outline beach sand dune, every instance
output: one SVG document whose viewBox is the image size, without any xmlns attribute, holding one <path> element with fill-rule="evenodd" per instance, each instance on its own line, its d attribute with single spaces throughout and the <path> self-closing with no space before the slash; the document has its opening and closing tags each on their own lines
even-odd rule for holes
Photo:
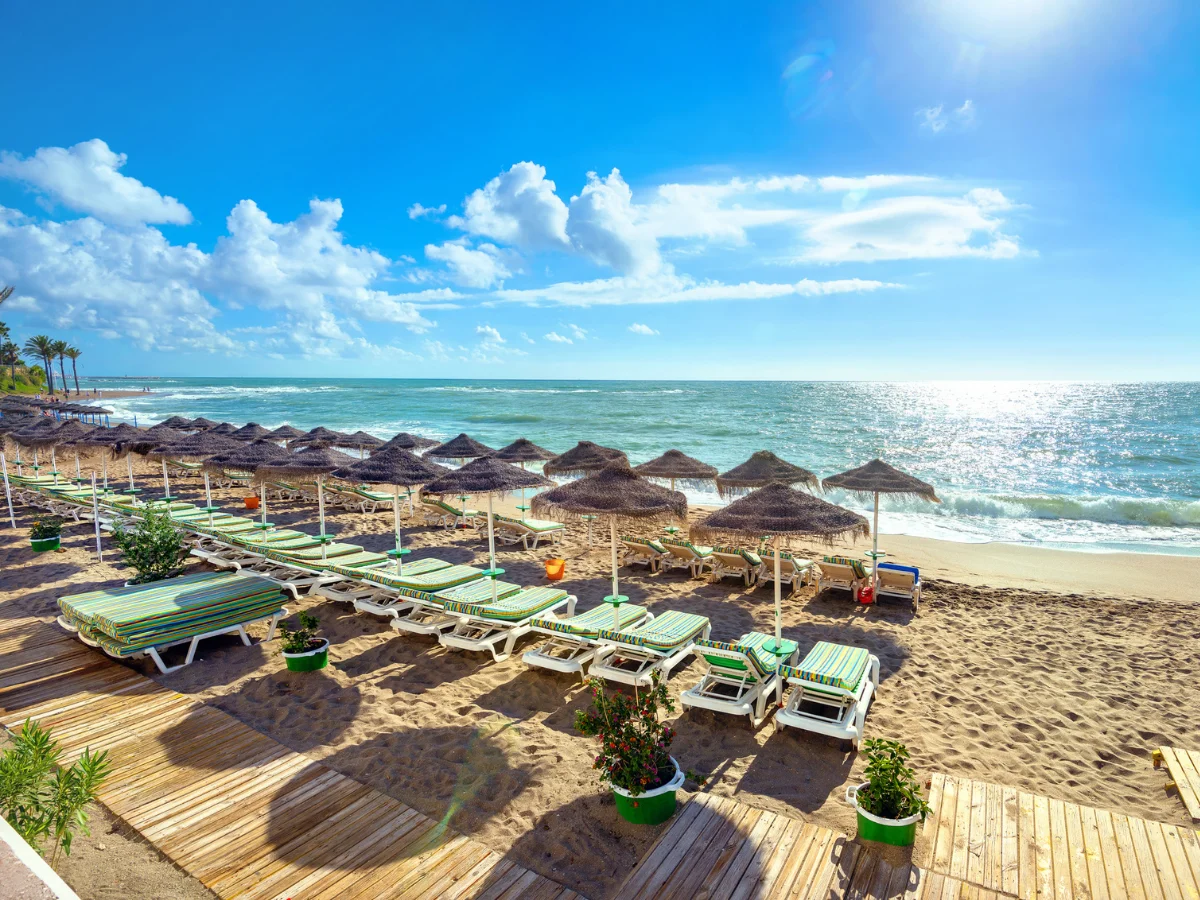
<svg viewBox="0 0 1200 900">
<path fill-rule="evenodd" d="M 1028 563 L 1035 572 L 987 586 L 955 562 L 956 545 L 925 542 L 916 553 L 942 553 L 918 616 L 905 605 L 856 606 L 843 594 L 816 595 L 811 587 L 784 601 L 784 632 L 805 648 L 820 639 L 866 646 L 882 660 L 882 684 L 867 721 L 867 734 L 904 740 L 923 779 L 940 770 L 1168 822 L 1184 823 L 1183 806 L 1162 790 L 1164 777 L 1150 766 L 1150 750 L 1162 743 L 1194 742 L 1200 730 L 1200 693 L 1183 687 L 1200 682 L 1200 606 L 1178 581 L 1195 561 L 1158 566 L 1146 556 L 1140 577 L 1108 580 L 1130 595 L 1107 597 L 1077 590 L 1063 564 Z M 431 640 L 391 632 L 385 622 L 315 597 L 299 604 L 316 614 L 333 645 L 329 669 L 312 674 L 288 674 L 274 644 L 249 647 L 218 638 L 201 646 L 200 662 L 166 677 L 141 669 L 172 689 L 203 698 L 283 743 L 379 789 L 592 898 L 608 898 L 657 835 L 655 829 L 624 823 L 592 774 L 593 743 L 574 732 L 573 714 L 590 700 L 579 680 L 525 668 L 518 655 L 500 665 L 481 655 L 445 651 Z M 768 725 L 752 732 L 746 721 L 695 711 L 676 715 L 679 735 L 673 753 L 683 766 L 710 775 L 709 792 L 851 832 L 854 815 L 839 799 L 864 764 L 835 741 Z M 64 553 L 32 557 L 23 531 L 0 530 L 0 615 L 54 616 L 56 597 L 125 578 L 114 551 L 98 566 L 86 530 L 71 528 Z M 655 611 L 682 609 L 708 615 L 721 639 L 772 627 L 772 591 L 691 581 L 684 574 L 649 575 L 639 567 L 622 570 L 622 592 Z M 565 586 L 589 609 L 608 591 L 608 547 L 585 548 L 584 529 L 574 525 L 558 554 L 568 559 Z M 487 543 L 477 534 L 415 527 L 406 521 L 406 541 L 421 555 L 482 564 Z M 390 547 L 390 514 L 331 516 L 331 531 L 378 551 Z M 500 550 L 507 581 L 544 584 L 542 562 L 552 551 Z M 273 522 L 312 526 L 316 512 L 303 504 L 281 504 L 270 510 Z M 694 662 L 677 669 L 669 683 L 673 697 L 699 680 L 702 666 Z M 196 498 L 197 478 L 177 485 Z M 1081 567 L 1100 556 L 1068 554 Z M 1137 599 L 1156 590 L 1173 599 Z M 238 502 L 232 492 L 221 492 L 226 506 Z"/>
</svg>

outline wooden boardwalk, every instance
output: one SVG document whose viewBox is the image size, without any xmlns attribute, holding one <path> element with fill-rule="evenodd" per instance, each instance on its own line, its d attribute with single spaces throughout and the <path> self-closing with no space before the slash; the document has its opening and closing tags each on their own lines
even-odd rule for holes
<svg viewBox="0 0 1200 900">
<path fill-rule="evenodd" d="M 51 626 L 32 620 L 0 620 L 0 724 L 13 730 L 29 717 L 49 726 L 71 760 L 87 747 L 109 750 L 112 772 L 99 794 L 102 802 L 180 866 L 222 897 L 261 900 L 350 900 L 354 898 L 573 898 L 579 895 L 426 817 L 402 803 L 288 749 L 224 713 L 169 690 L 90 649 Z"/>
<path fill-rule="evenodd" d="M 1156 768 L 1165 763 L 1172 780 L 1167 786 L 1175 789 L 1183 802 L 1193 822 L 1200 822 L 1200 751 L 1192 751 L 1165 746 L 1153 751 L 1153 761 Z"/>
</svg>

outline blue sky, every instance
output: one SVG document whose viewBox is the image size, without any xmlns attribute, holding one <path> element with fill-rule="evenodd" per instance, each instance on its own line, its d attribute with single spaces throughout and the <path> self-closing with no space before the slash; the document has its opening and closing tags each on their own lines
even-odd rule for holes
<svg viewBox="0 0 1200 900">
<path fill-rule="evenodd" d="M 916 0 L 777 4 L 377 4 L 217 4 L 202 13 L 168 4 L 107 7 L 25 4 L 7 10 L 6 89 L 0 101 L 0 280 L 17 288 L 0 313 L 19 339 L 43 331 L 82 346 L 81 372 L 97 374 L 712 378 L 1197 378 L 1200 85 L 1195 4 L 1066 0 Z"/>
</svg>

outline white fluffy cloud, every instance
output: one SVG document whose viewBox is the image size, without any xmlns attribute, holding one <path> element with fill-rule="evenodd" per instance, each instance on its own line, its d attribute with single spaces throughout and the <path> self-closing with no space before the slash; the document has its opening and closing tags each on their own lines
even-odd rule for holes
<svg viewBox="0 0 1200 900">
<path fill-rule="evenodd" d="M 633 323 L 628 326 L 628 331 L 635 334 L 647 336 L 656 336 L 660 333 L 644 323 Z"/>
<path fill-rule="evenodd" d="M 494 239 L 519 248 L 529 250 L 566 249 L 569 244 L 566 231 L 568 209 L 556 193 L 555 183 L 545 178 L 546 168 L 531 162 L 520 162 L 487 183 L 484 188 L 475 190 L 464 202 L 464 216 L 451 216 L 448 223 L 469 233 Z"/>
<path fill-rule="evenodd" d="M 940 133 L 948 129 L 955 130 L 967 129 L 974 124 L 975 116 L 975 107 L 972 100 L 966 99 L 961 106 L 946 110 L 944 104 L 918 109 L 916 113 L 921 128 L 928 130 L 935 134 Z"/>
<path fill-rule="evenodd" d="M 569 344 L 573 343 L 572 339 L 553 331 L 551 331 L 544 336 L 546 340 L 556 343 Z"/>
<path fill-rule="evenodd" d="M 103 140 L 93 139 L 68 147 L 42 147 L 28 158 L 9 152 L 0 153 L 0 177 L 21 181 L 51 200 L 76 211 L 92 215 L 106 222 L 127 225 L 151 223 L 186 224 L 193 220 L 190 211 L 177 199 L 163 195 L 134 178 L 120 173 L 127 160 L 126 155 L 113 152 Z"/>
<path fill-rule="evenodd" d="M 498 330 L 490 325 L 478 325 L 475 330 L 477 334 L 482 335 L 485 341 L 499 345 L 506 343 Z"/>
<path fill-rule="evenodd" d="M 615 168 L 604 178 L 600 179 L 595 172 L 588 172 L 587 183 L 579 196 L 572 198 L 566 228 L 575 248 L 593 260 L 625 275 L 642 276 L 653 274 L 662 266 L 654 233 L 639 222 L 640 214 L 632 204 L 632 191 Z"/>
<path fill-rule="evenodd" d="M 891 175 L 882 174 L 856 177 L 829 176 L 818 178 L 817 182 L 821 190 L 832 192 L 876 190 L 918 184 L 928 184 L 936 182 L 935 178 L 928 176 L 906 175 Z"/>
<path fill-rule="evenodd" d="M 439 245 L 430 244 L 425 246 L 425 254 L 428 259 L 443 262 L 449 267 L 452 281 L 465 287 L 478 288 L 488 288 L 500 283 L 512 274 L 502 260 L 503 253 L 494 245 L 489 243 L 480 244 L 477 249 L 472 249 L 466 239 L 449 241 Z"/>
<path fill-rule="evenodd" d="M 411 221 L 421 217 L 431 217 L 444 214 L 447 208 L 445 203 L 441 204 L 436 207 L 425 207 L 421 203 L 417 202 L 411 205 L 406 212 Z"/>
</svg>

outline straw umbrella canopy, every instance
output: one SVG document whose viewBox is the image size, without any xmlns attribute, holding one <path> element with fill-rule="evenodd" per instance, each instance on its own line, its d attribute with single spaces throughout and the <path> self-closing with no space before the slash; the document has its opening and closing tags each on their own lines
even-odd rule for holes
<svg viewBox="0 0 1200 900">
<path fill-rule="evenodd" d="M 229 435 L 234 439 L 245 442 L 250 442 L 259 440 L 269 435 L 270 431 L 257 423 L 251 422 L 234 431 Z"/>
<path fill-rule="evenodd" d="M 544 473 L 549 476 L 560 475 L 574 476 L 587 475 L 601 471 L 611 463 L 619 461 L 628 466 L 627 457 L 622 451 L 593 443 L 589 441 L 580 441 L 575 447 L 547 461 L 543 468 Z"/>
<path fill-rule="evenodd" d="M 331 538 L 325 534 L 324 487 L 324 479 L 329 473 L 356 462 L 353 458 L 341 452 L 322 446 L 313 446 L 296 453 L 289 453 L 286 458 L 259 467 L 254 474 L 257 480 L 268 480 L 272 478 L 302 478 L 311 477 L 315 479 L 317 491 L 320 531 L 318 539 L 322 541 L 322 548 Z"/>
<path fill-rule="evenodd" d="M 687 455 L 676 449 L 670 449 L 659 457 L 634 467 L 634 471 L 643 476 L 670 480 L 670 488 L 674 490 L 676 480 L 696 482 L 711 481 L 716 478 L 718 472 L 717 468 Z"/>
<path fill-rule="evenodd" d="M 125 455 L 130 473 L 131 489 L 133 485 L 131 452 L 145 457 L 159 447 L 183 440 L 187 435 L 164 424 L 159 424 L 149 429 L 137 437 L 117 442 L 113 446 L 113 457 Z M 169 502 L 172 498 L 166 459 L 162 459 L 162 470 L 164 487 L 163 500 Z"/>
<path fill-rule="evenodd" d="M 407 450 L 395 446 L 379 450 L 369 457 L 330 473 L 333 477 L 356 483 L 366 484 L 389 485 L 393 488 L 393 515 L 396 546 L 391 555 L 395 558 L 397 574 L 402 572 L 402 557 L 410 552 L 402 547 L 399 506 L 400 488 L 404 487 L 409 494 L 411 514 L 411 488 L 424 484 L 450 471 L 446 467 L 424 460 Z"/>
<path fill-rule="evenodd" d="M 415 452 L 439 445 L 437 441 L 411 433 L 401 432 L 396 435 L 374 451 L 376 453 L 392 447 L 397 447 Z"/>
<path fill-rule="evenodd" d="M 918 497 L 937 504 L 941 502 L 931 485 L 897 469 L 877 458 L 862 466 L 828 477 L 821 482 L 824 489 L 837 488 L 861 495 L 874 495 L 873 542 L 871 556 L 873 563 L 873 589 L 877 590 L 878 581 L 877 568 L 882 555 L 878 549 L 879 503 L 880 494 Z"/>
<path fill-rule="evenodd" d="M 10 437 L 20 445 L 35 449 L 43 447 L 50 447 L 52 460 L 51 469 L 57 483 L 56 447 L 85 436 L 94 430 L 94 427 L 74 419 L 54 427 L 39 427 L 13 433 Z M 81 479 L 81 471 L 79 461 L 78 450 L 75 454 L 77 474 Z"/>
<path fill-rule="evenodd" d="M 866 518 L 805 492 L 798 491 L 782 483 L 773 483 L 759 489 L 708 515 L 690 530 L 694 539 L 716 541 L 727 537 L 760 539 L 769 536 L 773 542 L 775 606 L 775 644 L 766 644 L 766 649 L 781 658 L 785 654 L 781 631 L 781 604 L 780 541 L 796 537 L 806 537 L 830 543 L 837 537 L 867 535 L 870 530 Z"/>
<path fill-rule="evenodd" d="M 227 435 L 231 435 L 238 430 L 238 427 L 228 422 L 223 422 L 206 429 L 213 433 Z"/>
<path fill-rule="evenodd" d="M 360 458 L 365 457 L 365 451 L 383 446 L 384 441 L 364 431 L 360 430 L 344 437 L 342 441 L 337 444 L 337 446 L 360 450 Z"/>
<path fill-rule="evenodd" d="M 491 457 L 505 462 L 514 463 L 522 463 L 551 460 L 555 457 L 555 453 L 532 442 L 522 436 L 510 444 L 494 452 Z"/>
<path fill-rule="evenodd" d="M 614 608 L 614 624 L 619 625 L 619 605 L 628 600 L 619 594 L 617 544 L 617 520 L 659 521 L 686 521 L 687 501 L 684 495 L 642 479 L 621 459 L 611 463 L 599 472 L 535 496 L 531 503 L 535 514 L 547 518 L 569 517 L 576 520 L 590 515 L 609 520 L 612 572 L 612 595 L 603 599 Z"/>
<path fill-rule="evenodd" d="M 465 460 L 469 460 L 486 456 L 493 452 L 493 449 L 472 438 L 465 433 L 461 433 L 451 440 L 433 447 L 427 451 L 425 455 L 432 458 Z"/>
<path fill-rule="evenodd" d="M 515 466 L 491 456 L 479 458 L 426 484 L 424 489 L 426 493 L 441 495 L 470 496 L 487 495 L 489 561 L 490 565 L 486 573 L 491 580 L 493 603 L 497 599 L 495 579 L 504 572 L 496 566 L 493 508 L 493 495 L 535 488 L 554 487 L 555 483 L 541 475 Z"/>
<path fill-rule="evenodd" d="M 135 439 L 142 434 L 140 430 L 126 423 L 120 423 L 112 428 L 98 428 L 91 433 L 75 440 L 71 445 L 83 448 L 96 448 L 109 449 L 118 441 Z M 108 490 L 107 460 L 109 454 L 101 454 L 104 488 Z"/>
<path fill-rule="evenodd" d="M 291 444 L 331 447 L 348 436 L 324 427 L 319 426 L 306 433 L 291 440 Z"/>
<path fill-rule="evenodd" d="M 215 427 L 218 423 L 204 417 L 198 417 L 192 421 L 192 428 L 199 430 L 207 430 Z"/>
<path fill-rule="evenodd" d="M 811 487 L 818 486 L 818 480 L 812 472 L 781 459 L 769 451 L 762 450 L 754 453 L 745 463 L 717 476 L 715 480 L 720 495 L 725 498 L 774 483 L 780 483 L 792 486 L 799 484 Z"/>
<path fill-rule="evenodd" d="M 255 473 L 264 465 L 276 462 L 285 462 L 291 458 L 291 454 L 270 440 L 261 439 L 248 443 L 241 443 L 237 448 L 209 457 L 202 462 L 202 468 L 206 476 L 215 472 L 219 474 L 226 469 Z M 266 493 L 267 483 L 264 479 L 260 484 L 261 498 L 260 502 L 261 526 L 264 530 L 269 527 L 267 521 L 267 498 Z"/>
<path fill-rule="evenodd" d="M 175 415 L 165 420 L 161 425 L 179 430 L 191 430 L 195 427 L 193 421 L 179 415 Z"/>
<path fill-rule="evenodd" d="M 305 433 L 292 426 L 285 424 L 271 431 L 268 436 L 271 440 L 280 441 L 291 441 L 303 436 Z"/>
<path fill-rule="evenodd" d="M 149 452 L 148 457 L 162 459 L 165 467 L 168 460 L 205 459 L 220 453 L 230 452 L 244 446 L 239 442 L 226 435 L 214 433 L 210 431 L 199 431 L 173 443 L 161 445 Z M 203 471 L 203 476 L 206 504 L 206 509 L 210 514 L 217 509 L 212 502 L 210 477 L 208 471 Z"/>
</svg>

